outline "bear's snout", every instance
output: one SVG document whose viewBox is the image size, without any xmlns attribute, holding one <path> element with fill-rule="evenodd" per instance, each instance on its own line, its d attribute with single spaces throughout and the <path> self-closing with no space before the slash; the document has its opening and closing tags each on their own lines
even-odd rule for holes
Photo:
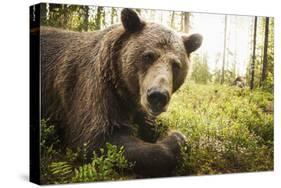
<svg viewBox="0 0 281 188">
<path fill-rule="evenodd" d="M 156 87 L 151 87 L 153 88 L 148 89 L 147 94 L 147 100 L 149 103 L 151 109 L 153 113 L 158 115 L 160 113 L 164 110 L 164 108 L 167 104 L 169 100 L 169 92 L 165 89 L 160 88 Z"/>
</svg>

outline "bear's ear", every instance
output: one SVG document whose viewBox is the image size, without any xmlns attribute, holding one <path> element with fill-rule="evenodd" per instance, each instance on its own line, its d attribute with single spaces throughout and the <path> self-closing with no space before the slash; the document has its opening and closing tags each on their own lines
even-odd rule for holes
<svg viewBox="0 0 281 188">
<path fill-rule="evenodd" d="M 189 36 L 187 36 L 183 35 L 182 37 L 185 48 L 187 53 L 189 54 L 196 50 L 201 46 L 203 38 L 202 35 L 198 34 L 193 34 Z"/>
<path fill-rule="evenodd" d="M 126 8 L 122 10 L 121 15 L 121 19 L 123 26 L 127 32 L 128 31 L 133 32 L 141 30 L 145 24 L 144 23 L 140 18 L 137 13 L 134 10 Z"/>
</svg>

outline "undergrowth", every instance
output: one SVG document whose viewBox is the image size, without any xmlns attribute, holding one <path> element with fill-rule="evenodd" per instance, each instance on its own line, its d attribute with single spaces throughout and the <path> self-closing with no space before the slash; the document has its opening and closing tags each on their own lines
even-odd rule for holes
<svg viewBox="0 0 281 188">
<path fill-rule="evenodd" d="M 107 143 L 105 148 L 100 148 L 99 155 L 94 152 L 91 160 L 89 163 L 86 157 L 87 153 L 87 143 L 82 148 L 78 148 L 75 152 L 67 148 L 66 151 L 62 151 L 59 146 L 60 142 L 57 136 L 54 125 L 48 125 L 48 121 L 42 119 L 41 124 L 41 184 L 60 184 L 71 183 L 88 182 L 99 181 L 120 180 L 127 179 L 131 176 L 128 176 L 134 164 L 128 162 L 124 157 L 124 148 L 122 147 L 118 148 L 117 146 Z"/>
<path fill-rule="evenodd" d="M 272 93 L 262 90 L 251 91 L 248 89 L 243 89 L 229 86 L 211 85 L 185 84 L 180 90 L 173 95 L 167 112 L 163 113 L 158 119 L 159 125 L 159 131 L 166 131 L 168 128 L 177 130 L 186 135 L 188 145 L 182 148 L 183 157 L 176 170 L 175 175 L 191 175 L 214 174 L 246 172 L 273 170 L 273 97 Z M 52 184 L 65 183 L 131 179 L 136 177 L 131 173 L 133 164 L 129 163 L 123 156 L 124 151 L 123 147 L 119 148 L 108 143 L 105 148 L 100 149 L 100 155 L 93 153 L 91 161 L 86 161 L 87 144 L 73 152 L 71 149 L 61 150 L 60 146 L 61 144 L 56 132 L 55 126 L 50 124 L 47 120 L 42 120 L 41 125 L 41 183 L 46 184 Z"/>
<path fill-rule="evenodd" d="M 188 148 L 183 148 L 183 162 L 178 169 L 178 175 L 190 175 L 213 174 L 261 171 L 273 170 L 273 95 L 268 92 L 260 90 L 251 91 L 248 89 L 242 89 L 234 87 L 217 85 L 204 85 L 192 84 L 188 86 L 186 85 L 174 96 L 167 112 L 161 115 L 160 119 L 161 123 L 170 128 L 178 130 L 185 134 L 188 140 Z"/>
</svg>

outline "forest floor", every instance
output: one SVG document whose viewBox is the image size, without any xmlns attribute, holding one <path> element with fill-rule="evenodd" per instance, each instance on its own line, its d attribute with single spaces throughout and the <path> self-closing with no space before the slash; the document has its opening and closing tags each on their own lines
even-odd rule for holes
<svg viewBox="0 0 281 188">
<path fill-rule="evenodd" d="M 248 88 L 243 89 L 233 86 L 188 84 L 182 87 L 173 97 L 167 113 L 165 113 L 159 118 L 163 124 L 170 128 L 178 130 L 184 134 L 188 140 L 188 148 L 183 149 L 184 158 L 184 162 L 177 173 L 184 175 L 192 174 L 196 175 L 207 174 L 216 174 L 273 170 L 273 96 L 270 92 L 259 90 L 250 91 Z"/>
<path fill-rule="evenodd" d="M 243 89 L 232 86 L 213 85 L 185 84 L 173 96 L 167 112 L 163 113 L 158 119 L 159 125 L 158 129 L 165 134 L 166 130 L 171 129 L 177 130 L 183 133 L 187 137 L 188 145 L 182 148 L 183 160 L 177 168 L 173 175 L 190 175 L 217 174 L 229 173 L 263 171 L 273 170 L 273 94 L 269 92 L 261 90 L 257 90 L 251 91 L 247 88 Z M 75 153 L 70 150 L 62 155 L 60 150 L 54 149 L 56 144 L 58 144 L 57 138 L 54 134 L 54 126 L 50 126 L 43 122 L 43 135 L 41 147 L 43 148 L 42 159 L 41 177 L 43 183 L 62 183 L 95 181 L 129 179 L 135 177 L 126 173 L 126 169 L 130 169 L 131 164 L 126 161 L 122 155 L 123 149 L 119 150 L 112 145 L 108 145 L 110 153 L 99 157 L 95 155 L 92 162 L 78 166 L 73 164 L 79 157 L 83 159 L 83 155 Z M 83 147 L 80 152 L 83 153 Z"/>
</svg>

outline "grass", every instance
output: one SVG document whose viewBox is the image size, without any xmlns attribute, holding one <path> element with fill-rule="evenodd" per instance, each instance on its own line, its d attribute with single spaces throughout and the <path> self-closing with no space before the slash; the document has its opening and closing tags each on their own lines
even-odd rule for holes
<svg viewBox="0 0 281 188">
<path fill-rule="evenodd" d="M 273 98 L 272 94 L 265 91 L 257 90 L 252 92 L 247 89 L 242 89 L 230 86 L 212 85 L 204 85 L 193 84 L 186 85 L 177 92 L 173 97 L 167 113 L 162 114 L 159 120 L 167 127 L 178 130 L 185 134 L 188 140 L 188 148 L 183 149 L 184 160 L 183 164 L 178 168 L 178 175 L 187 175 L 216 174 L 242 172 L 264 171 L 273 170 L 273 114 L 272 112 Z"/>
<path fill-rule="evenodd" d="M 215 174 L 245 172 L 264 171 L 273 170 L 273 95 L 267 91 L 259 90 L 252 91 L 229 86 L 213 85 L 185 84 L 180 90 L 173 95 L 172 100 L 167 112 L 163 113 L 158 119 L 159 123 L 159 129 L 164 135 L 167 128 L 177 130 L 186 135 L 188 142 L 187 146 L 182 148 L 183 159 L 175 171 L 175 175 L 192 175 Z M 107 144 L 107 152 L 101 151 L 102 155 L 98 156 L 94 154 L 91 162 L 87 162 L 84 158 L 86 148 L 80 148 L 77 153 L 69 150 L 65 153 L 59 149 L 60 142 L 56 135 L 54 126 L 42 121 L 42 156 L 41 177 L 42 183 L 50 184 L 57 183 L 84 182 L 95 181 L 133 179 L 134 177 L 131 172 L 131 168 L 133 164 L 128 163 L 123 156 L 124 149 Z"/>
</svg>

